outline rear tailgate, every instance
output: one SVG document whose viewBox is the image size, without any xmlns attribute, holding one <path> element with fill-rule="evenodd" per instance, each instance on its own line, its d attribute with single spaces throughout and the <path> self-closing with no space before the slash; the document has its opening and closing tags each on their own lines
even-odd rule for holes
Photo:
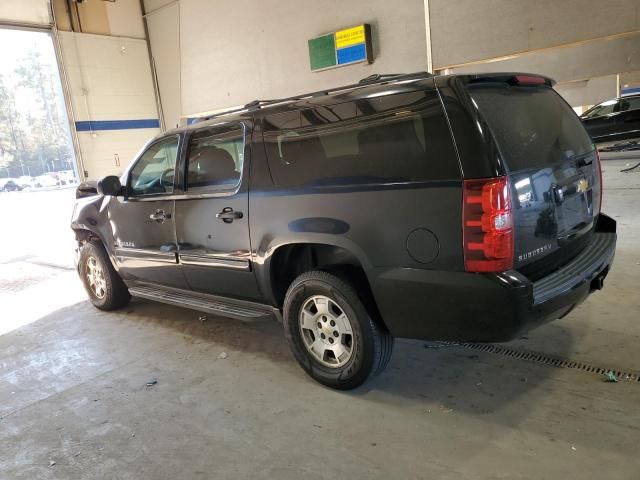
<svg viewBox="0 0 640 480">
<path fill-rule="evenodd" d="M 574 258 L 589 243 L 600 208 L 600 183 L 598 159 L 594 146 L 576 114 L 542 77 L 515 76 L 508 79 L 503 77 L 493 80 L 484 76 L 481 81 L 468 83 L 467 90 L 480 114 L 488 124 L 506 168 L 510 184 L 515 231 L 514 267 L 534 281 Z"/>
</svg>

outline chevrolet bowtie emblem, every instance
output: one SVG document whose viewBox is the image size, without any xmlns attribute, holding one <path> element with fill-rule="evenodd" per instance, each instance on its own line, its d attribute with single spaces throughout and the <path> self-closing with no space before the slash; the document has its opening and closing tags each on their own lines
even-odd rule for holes
<svg viewBox="0 0 640 480">
<path fill-rule="evenodd" d="M 587 180 L 585 179 L 581 179 L 577 184 L 577 192 L 583 193 L 587 191 L 589 187 L 589 184 Z"/>
</svg>

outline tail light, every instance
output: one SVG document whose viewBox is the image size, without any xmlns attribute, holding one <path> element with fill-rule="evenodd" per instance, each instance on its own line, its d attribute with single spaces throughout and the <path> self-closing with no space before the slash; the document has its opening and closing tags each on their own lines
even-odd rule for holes
<svg viewBox="0 0 640 480">
<path fill-rule="evenodd" d="M 513 249 L 514 243 L 513 222 L 509 187 L 507 177 L 465 180 L 463 195 L 463 234 L 465 270 L 469 272 L 495 272 L 507 270 L 513 267 Z"/>
<path fill-rule="evenodd" d="M 598 167 L 599 183 L 599 198 L 598 211 L 595 213 L 598 214 L 602 211 L 603 191 L 603 187 L 602 168 L 601 161 L 598 150 L 596 148 L 596 154 Z"/>
</svg>

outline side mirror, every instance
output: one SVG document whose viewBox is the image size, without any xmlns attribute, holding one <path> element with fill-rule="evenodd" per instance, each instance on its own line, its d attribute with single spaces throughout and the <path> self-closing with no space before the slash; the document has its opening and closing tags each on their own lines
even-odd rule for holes
<svg viewBox="0 0 640 480">
<path fill-rule="evenodd" d="M 123 194 L 123 189 L 119 179 L 119 177 L 112 175 L 104 177 L 98 181 L 97 186 L 98 193 L 103 195 L 116 196 Z"/>
</svg>

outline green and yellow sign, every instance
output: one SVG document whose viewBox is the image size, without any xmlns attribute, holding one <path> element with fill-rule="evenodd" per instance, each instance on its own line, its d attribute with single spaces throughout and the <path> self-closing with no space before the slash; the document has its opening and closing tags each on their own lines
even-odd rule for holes
<svg viewBox="0 0 640 480">
<path fill-rule="evenodd" d="M 370 64 L 373 60 L 371 42 L 370 24 L 362 24 L 356 26 L 344 29 L 317 37 L 308 41 L 310 65 L 312 71 L 322 70 L 352 64 L 365 62 Z"/>
</svg>

